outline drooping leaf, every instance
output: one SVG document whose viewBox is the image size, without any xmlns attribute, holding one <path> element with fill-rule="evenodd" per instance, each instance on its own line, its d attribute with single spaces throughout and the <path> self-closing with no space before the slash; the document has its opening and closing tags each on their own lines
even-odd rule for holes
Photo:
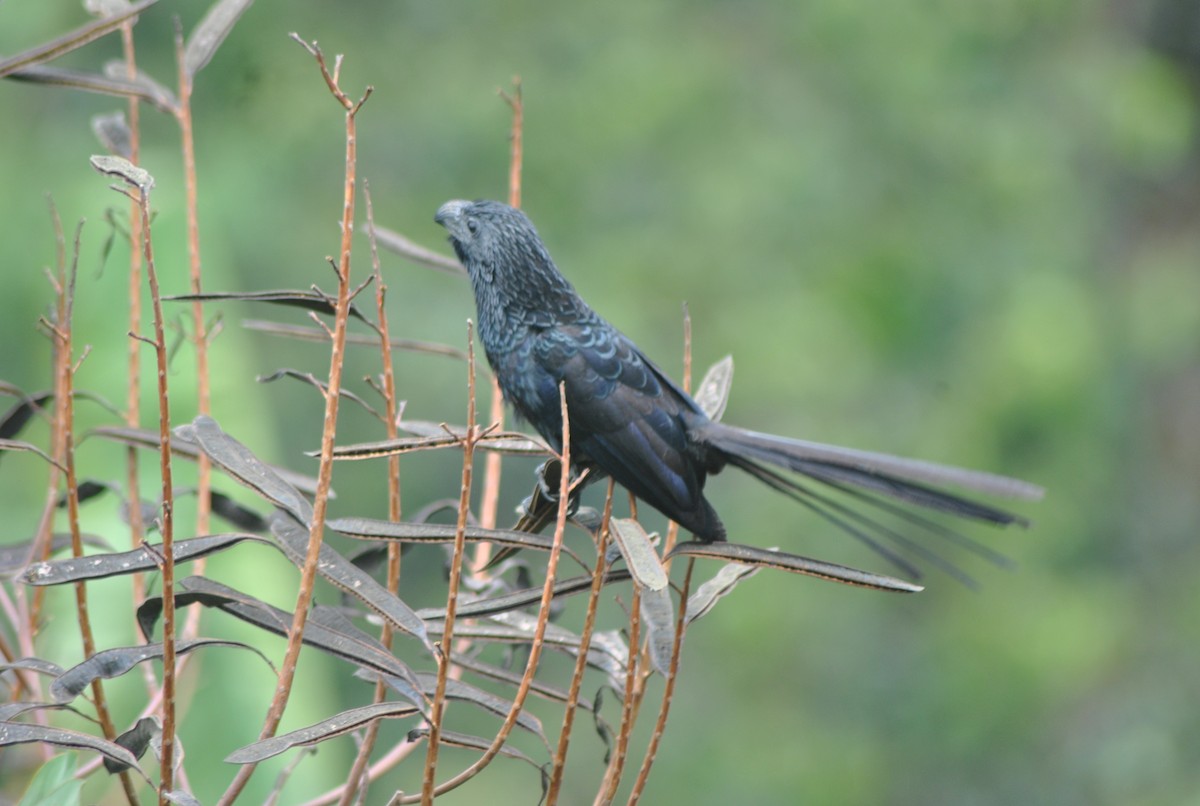
<svg viewBox="0 0 1200 806">
<path fill-rule="evenodd" d="M 0 456 L 7 451 L 18 451 L 34 453 L 43 459 L 48 463 L 54 465 L 65 473 L 65 468 L 59 464 L 48 454 L 36 445 L 24 441 L 7 439 L 0 439 Z"/>
<path fill-rule="evenodd" d="M 6 78 L 26 82 L 81 90 L 94 93 L 141 100 L 168 114 L 174 114 L 173 98 L 161 96 L 155 88 L 136 81 L 91 72 L 45 65 L 35 65 L 12 72 Z M 126 160 L 130 152 L 120 153 L 113 150 L 114 155 Z"/>
<path fill-rule="evenodd" d="M 196 25 L 188 39 L 184 53 L 184 69 L 188 76 L 193 76 L 208 63 L 219 46 L 227 36 L 244 11 L 249 8 L 253 0 L 220 0 L 212 5 L 202 20 Z"/>
<path fill-rule="evenodd" d="M 142 717 L 129 730 L 116 737 L 115 742 L 130 751 L 136 758 L 140 760 L 148 746 L 161 735 L 161 726 L 157 719 L 152 717 Z M 126 766 L 106 757 L 104 764 L 107 771 L 111 774 L 116 774 L 125 770 Z"/>
<path fill-rule="evenodd" d="M 27 50 L 12 57 L 0 61 L 0 78 L 20 69 L 55 59 L 114 31 L 128 19 L 137 15 L 155 4 L 158 0 L 144 0 L 115 15 L 93 21 L 47 43 Z"/>
<path fill-rule="evenodd" d="M 686 611 L 686 619 L 689 624 L 693 621 L 707 614 L 719 599 L 731 592 L 738 583 L 758 573 L 763 566 L 749 565 L 738 563 L 727 563 L 711 578 L 703 583 L 689 596 Z"/>
<path fill-rule="evenodd" d="M 157 431 L 130 428 L 121 426 L 105 426 L 90 430 L 87 436 L 97 436 L 137 447 L 159 450 L 159 435 Z M 287 469 L 267 464 L 268 468 L 288 484 L 309 495 L 315 494 L 317 487 L 317 478 L 297 473 Z M 170 443 L 171 454 L 194 460 L 200 455 L 200 447 L 193 442 L 179 438 L 171 438 Z M 331 488 L 328 495 L 331 500 L 337 497 Z"/>
<path fill-rule="evenodd" d="M 177 582 L 176 606 L 180 608 L 195 604 L 218 609 L 268 632 L 286 637 L 293 620 L 292 614 L 207 578 L 192 576 Z M 406 664 L 396 658 L 375 639 L 357 630 L 351 631 L 338 627 L 333 619 L 324 617 L 322 608 L 315 608 L 304 629 L 303 643 L 368 669 L 400 677 L 412 677 L 413 673 Z M 162 611 L 161 597 L 149 597 L 138 607 L 137 620 L 144 635 L 151 635 Z"/>
<path fill-rule="evenodd" d="M 146 193 L 154 187 L 155 182 L 153 177 L 147 170 L 135 165 L 125 158 L 111 155 L 94 155 L 89 159 L 95 170 L 104 175 L 118 178 L 128 185 Z"/>
<path fill-rule="evenodd" d="M 391 521 L 358 517 L 328 519 L 327 527 L 347 536 L 364 540 L 395 540 L 420 543 L 445 543 L 455 541 L 455 525 Z M 468 526 L 464 538 L 469 542 L 491 542 L 516 548 L 528 548 L 549 551 L 553 544 L 552 539 L 541 535 L 521 531 L 490 529 Z M 564 546 L 562 550 L 582 564 L 578 557 Z"/>
<path fill-rule="evenodd" d="M 734 369 L 734 365 L 732 355 L 727 355 L 708 370 L 697 389 L 694 399 L 707 416 L 712 420 L 720 420 L 725 410 L 731 389 Z"/>
<path fill-rule="evenodd" d="M 33 538 L 19 543 L 3 545 L 0 549 L 0 576 L 8 576 L 16 574 L 26 567 L 34 545 L 37 539 Z M 51 538 L 51 555 L 70 547 L 72 542 L 71 535 L 66 533 L 55 533 Z M 85 545 L 107 549 L 112 549 L 109 543 L 98 536 L 85 533 L 81 535 L 81 541 Z"/>
<path fill-rule="evenodd" d="M 145 778 L 137 766 L 137 761 L 129 751 L 113 742 L 76 731 L 39 725 L 14 722 L 2 722 L 0 726 L 0 747 L 26 743 L 40 742 L 60 747 L 70 747 L 93 751 L 136 770 Z"/>
<path fill-rule="evenodd" d="M 395 628 L 418 639 L 433 653 L 434 649 L 429 639 L 425 622 L 406 604 L 368 574 L 361 570 L 326 543 L 322 543 L 319 551 L 318 574 L 343 591 L 355 597 L 386 619 Z M 308 546 L 309 532 L 291 519 L 278 513 L 270 519 L 271 532 L 289 558 L 299 567 L 303 567 Z"/>
<path fill-rule="evenodd" d="M 17 394 L 21 399 L 0 417 L 0 439 L 10 439 L 16 436 L 32 418 L 37 410 L 43 408 L 45 403 L 53 398 L 53 392 L 42 392 L 26 396 L 17 389 Z"/>
<path fill-rule="evenodd" d="M 769 568 L 773 568 L 854 586 L 894 592 L 914 593 L 924 590 L 922 586 L 899 579 L 770 549 L 765 549 L 734 543 L 705 543 L 694 541 L 677 544 L 667 557 L 692 556 L 729 561 Z"/>
<path fill-rule="evenodd" d="M 459 262 L 455 259 L 430 250 L 415 243 L 404 236 L 387 228 L 375 227 L 375 236 L 379 245 L 419 265 L 458 275 L 465 276 L 466 272 Z"/>
<path fill-rule="evenodd" d="M 267 520 L 260 514 L 240 504 L 228 496 L 216 491 L 210 491 L 210 506 L 213 513 L 236 526 L 247 531 L 258 533 L 265 532 L 268 527 Z"/>
<path fill-rule="evenodd" d="M 641 591 L 639 612 L 643 624 L 646 628 L 646 637 L 651 666 L 666 678 L 669 674 L 675 639 L 676 625 L 673 604 L 669 590 L 665 588 L 657 590 L 645 588 Z"/>
<path fill-rule="evenodd" d="M 324 394 L 328 393 L 328 385 L 316 378 L 313 374 L 292 369 L 283 368 L 267 375 L 260 375 L 255 379 L 260 383 L 269 383 L 284 378 L 291 378 L 312 385 Z M 342 398 L 355 402 L 376 418 L 382 420 L 382 416 L 368 403 L 359 396 L 344 387 L 338 392 Z"/>
<path fill-rule="evenodd" d="M 439 732 L 439 743 L 449 746 L 468 749 L 486 753 L 492 741 L 480 737 L 452 731 L 443 730 Z M 528 756 L 519 750 L 505 743 L 499 750 L 497 754 L 524 761 L 537 769 L 541 772 L 544 799 L 549 782 L 549 776 L 544 766 L 538 764 Z M 429 727 L 415 729 L 409 732 L 407 738 L 410 743 L 423 739 L 428 739 L 429 733 Z"/>
<path fill-rule="evenodd" d="M 164 649 L 160 642 L 145 645 L 115 648 L 101 651 L 63 673 L 51 684 L 49 692 L 54 701 L 61 703 L 69 702 L 76 697 L 96 679 L 110 679 L 123 675 L 144 661 L 161 659 Z M 222 646 L 248 649 L 270 664 L 264 655 L 256 649 L 240 642 L 214 639 L 199 639 L 176 642 L 176 655 L 183 655 L 195 649 L 210 646 Z"/>
<path fill-rule="evenodd" d="M 161 566 L 162 544 L 153 544 L 125 552 L 89 555 L 84 557 L 33 563 L 23 571 L 19 579 L 26 584 L 37 586 L 55 585 L 156 570 Z M 172 551 L 176 565 L 223 551 L 245 540 L 274 545 L 257 535 L 242 533 L 227 533 L 188 539 L 175 542 Z"/>
<path fill-rule="evenodd" d="M 501 717 L 506 717 L 513 707 L 512 701 L 502 698 L 471 685 L 449 678 L 446 682 L 445 695 L 447 699 L 469 703 Z M 539 738 L 549 751 L 549 746 L 540 720 L 535 716 L 522 709 L 516 717 L 516 724 Z M 437 683 L 437 675 L 418 673 L 419 692 L 429 699 L 434 696 Z M 384 681 L 388 686 L 402 690 L 407 683 L 384 676 Z"/>
<path fill-rule="evenodd" d="M 0 664 L 0 671 L 15 670 L 26 670 L 49 676 L 56 677 L 63 673 L 63 668 L 50 661 L 34 657 L 26 657 L 4 664 Z"/>
<path fill-rule="evenodd" d="M 258 763 L 294 747 L 313 745 L 332 738 L 339 737 L 360 729 L 379 719 L 408 718 L 421 715 L 421 710 L 411 704 L 395 702 L 383 702 L 345 710 L 325 720 L 303 728 L 242 747 L 227 756 L 225 762 L 237 764 Z"/>
<path fill-rule="evenodd" d="M 127 81 L 139 87 L 154 99 L 152 103 L 155 107 L 169 114 L 177 114 L 178 106 L 177 99 L 171 90 L 141 70 L 136 70 L 132 80 L 128 74 L 128 64 L 123 60 L 115 59 L 104 62 L 104 75 L 109 78 Z"/>
<path fill-rule="evenodd" d="M 316 290 L 305 291 L 299 290 L 270 290 L 255 292 L 217 292 L 194 294 L 171 295 L 162 297 L 164 301 L 232 301 L 265 302 L 295 307 L 332 316 L 336 314 L 336 298 L 328 296 Z M 351 303 L 349 310 L 349 315 L 365 323 L 370 323 L 369 319 Z"/>
<path fill-rule="evenodd" d="M 329 342 L 329 333 L 321 328 L 252 319 L 243 319 L 241 324 L 244 328 L 273 335 L 305 341 Z M 444 344 L 417 340 L 392 338 L 389 343 L 393 349 L 449 357 L 465 361 L 468 357 L 464 350 Z M 378 348 L 380 344 L 379 338 L 369 335 L 348 333 L 345 340 L 348 345 L 364 346 Z"/>
<path fill-rule="evenodd" d="M 178 427 L 173 431 L 176 437 L 196 443 L 218 465 L 228 474 L 292 515 L 300 522 L 306 524 L 311 523 L 313 511 L 311 504 L 291 485 L 241 443 L 222 430 L 214 419 L 202 415 L 195 418 L 191 425 Z"/>
<path fill-rule="evenodd" d="M 636 583 L 643 589 L 653 591 L 662 591 L 667 587 L 669 580 L 660 559 L 651 542 L 650 537 L 635 519 L 613 518 L 610 521 L 610 531 Z"/>
</svg>

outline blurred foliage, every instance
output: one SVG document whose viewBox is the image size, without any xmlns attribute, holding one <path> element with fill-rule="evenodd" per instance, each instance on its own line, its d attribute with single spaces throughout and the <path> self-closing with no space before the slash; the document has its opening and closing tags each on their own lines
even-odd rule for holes
<svg viewBox="0 0 1200 806">
<path fill-rule="evenodd" d="M 433 246 L 443 241 L 431 213 L 448 197 L 505 197 L 508 109 L 494 94 L 519 73 L 527 102 L 524 203 L 561 267 L 591 302 L 678 377 L 682 302 L 689 304 L 700 368 L 732 351 L 739 369 L 727 419 L 756 428 L 1006 472 L 1049 487 L 1030 532 L 984 536 L 1020 563 L 1015 574 L 978 568 L 979 594 L 935 576 L 921 596 L 890 597 L 767 573 L 754 578 L 689 634 L 671 723 L 646 797 L 651 803 L 1176 804 L 1200 799 L 1200 545 L 1200 140 L 1197 119 L 1200 14 L 1194 1 L 1135 4 L 1033 0 L 838 2 L 474 2 L 261 3 L 247 13 L 195 86 L 204 282 L 215 291 L 334 285 L 324 258 L 337 250 L 342 162 L 341 115 L 289 30 L 346 55 L 342 86 L 377 89 L 359 120 L 360 174 L 371 182 L 377 221 Z M 32 390 L 49 386 L 49 346 L 34 327 L 52 297 L 40 268 L 54 262 L 46 192 L 69 223 L 85 217 L 76 341 L 92 345 L 77 386 L 123 400 L 126 247 L 104 248 L 125 208 L 88 166 L 91 116 L 122 106 L 116 100 L 6 81 L 0 83 L 6 290 L 0 300 L 0 377 Z M 327 349 L 244 332 L 238 322 L 264 310 L 229 304 L 213 352 L 215 417 L 262 455 L 311 472 L 321 404 L 307 388 L 252 380 L 283 365 L 325 372 Z M 192 785 L 207 803 L 233 772 L 219 760 L 234 742 L 252 740 L 271 691 L 270 673 L 233 653 L 213 653 L 192 683 L 182 736 Z M 735 538 L 877 569 L 881 564 L 783 500 L 730 472 L 709 485 Z M 462 345 L 472 302 L 464 282 L 384 258 L 395 334 Z M 172 122 L 144 109 L 144 165 L 157 177 L 155 247 L 166 291 L 184 291 L 186 256 L 177 133 Z M 466 379 L 456 361 L 403 355 L 397 376 L 410 416 L 461 421 Z M 13 54 L 85 21 L 76 3 L 0 3 L 0 53 Z M 14 542 L 34 532 L 43 483 L 37 459 L 10 455 L 0 466 L 0 502 Z M 141 66 L 170 86 L 172 14 L 192 25 L 203 4 L 161 2 L 136 27 Z M 290 568 L 251 548 L 210 569 L 288 605 L 295 582 Z M 338 690 L 322 660 L 306 654 L 296 690 L 329 696 L 295 698 L 289 725 L 318 720 L 363 694 Z M 413 455 L 403 466 L 407 510 L 457 490 L 457 458 Z M 338 513 L 383 514 L 383 483 L 366 463 L 337 469 Z M 354 750 L 347 741 L 305 762 L 286 795 L 294 803 L 337 782 Z M 538 786 L 528 770 L 497 765 L 490 803 L 528 803 Z M 600 767 L 599 744 L 579 739 L 571 754 L 576 798 L 590 797 Z M 172 407 L 178 422 L 192 417 L 191 356 L 176 355 Z M 128 634 L 127 591 L 114 582 L 100 642 Z M 87 505 L 85 529 L 123 541 L 113 500 Z M 67 65 L 94 67 L 120 53 L 112 37 L 70 55 Z M 118 449 L 84 443 L 84 474 L 106 474 Z M 526 464 L 508 463 L 504 506 L 528 492 Z M 112 687 L 119 715 L 137 712 L 137 682 Z M 379 430 L 347 413 L 343 440 L 378 438 Z M 80 406 L 84 426 L 108 420 L 96 407 Z M 375 371 L 364 351 L 347 379 Z M 261 643 L 227 622 L 211 629 Z"/>
</svg>

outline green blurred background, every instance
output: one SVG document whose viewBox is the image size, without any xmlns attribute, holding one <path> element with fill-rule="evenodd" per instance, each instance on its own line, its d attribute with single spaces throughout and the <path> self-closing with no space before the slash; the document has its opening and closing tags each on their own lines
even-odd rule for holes
<svg viewBox="0 0 1200 806">
<path fill-rule="evenodd" d="M 345 56 L 344 87 L 376 89 L 359 118 L 359 174 L 370 181 L 377 221 L 434 247 L 444 242 L 431 214 L 445 199 L 506 196 L 509 112 L 495 91 L 520 74 L 526 99 L 524 204 L 560 265 L 589 301 L 678 377 L 683 302 L 690 306 L 698 368 L 732 352 L 738 368 L 727 420 L 764 430 L 1006 472 L 1047 486 L 1044 503 L 1020 507 L 1035 528 L 980 536 L 1017 562 L 1013 573 L 964 561 L 983 585 L 974 593 L 933 572 L 920 596 L 888 596 L 765 571 L 689 631 L 680 686 L 646 803 L 1182 804 L 1200 801 L 1200 232 L 1200 4 L 1178 0 L 1139 3 L 994 0 L 983 2 L 588 2 L 261 3 L 251 9 L 197 80 L 194 101 L 205 283 L 213 291 L 335 285 L 323 258 L 339 248 L 343 117 L 289 30 Z M 52 298 L 41 269 L 54 261 L 46 192 L 69 224 L 84 217 L 76 343 L 92 346 L 77 386 L 123 401 L 127 251 L 119 242 L 105 261 L 106 210 L 125 216 L 125 204 L 89 166 L 91 116 L 123 107 L 116 99 L 0 81 L 5 293 L 0 298 L 0 377 L 31 391 L 49 386 L 48 343 L 34 328 Z M 228 304 L 213 350 L 214 415 L 267 459 L 315 473 L 321 402 L 300 384 L 256 385 L 253 377 L 286 366 L 325 373 L 327 348 L 246 333 L 245 317 L 307 323 L 303 314 Z M 273 687 L 270 670 L 245 653 L 212 651 L 188 682 L 182 738 L 193 791 L 211 803 L 233 772 L 220 758 L 255 736 Z M 882 562 L 756 483 L 727 472 L 709 486 L 734 539 L 884 571 Z M 463 346 L 472 300 L 464 281 L 384 257 L 394 334 Z M 143 165 L 156 176 L 154 242 L 166 291 L 185 290 L 186 260 L 178 133 L 172 120 L 145 109 Z M 396 363 L 409 417 L 463 420 L 465 367 L 452 360 L 405 354 Z M 344 665 L 306 653 L 286 729 L 312 722 L 369 696 Z M 76 3 L 0 3 L 0 53 L 13 54 L 87 21 Z M 289 608 L 296 572 L 267 551 L 247 547 L 214 559 L 209 574 Z M 0 463 L 4 543 L 29 538 L 44 496 L 42 464 L 25 454 Z M 205 4 L 162 1 L 136 27 L 141 66 L 170 86 L 172 14 L 191 28 Z M 449 454 L 409 457 L 402 468 L 406 512 L 457 491 L 458 459 Z M 446 803 L 534 803 L 537 773 L 503 761 Z M 336 514 L 385 514 L 381 465 L 338 466 Z M 343 738 L 301 765 L 282 798 L 295 804 L 341 781 L 354 748 Z M 95 584 L 102 647 L 133 642 L 127 582 Z M 600 746 L 585 721 L 575 728 L 567 802 L 589 802 L 601 770 Z M 55 591 L 42 655 L 68 665 L 80 655 L 67 589 Z M 405 585 L 414 605 L 437 603 L 441 555 L 430 549 L 409 554 Z M 186 346 L 173 359 L 173 419 L 194 415 L 191 353 Z M 114 498 L 87 505 L 84 529 L 126 544 Z M 111 477 L 121 451 L 94 441 L 81 446 L 84 475 Z M 145 692 L 135 674 L 112 685 L 119 720 L 136 716 Z M 210 615 L 204 633 L 253 639 L 278 659 L 283 643 Z M 94 69 L 120 52 L 111 37 L 72 54 L 63 64 Z M 504 513 L 529 490 L 529 462 L 506 464 Z M 352 407 L 343 409 L 343 440 L 379 438 L 381 428 Z M 359 350 L 346 376 L 358 392 L 377 358 Z M 283 761 L 258 773 L 244 801 L 260 802 Z M 81 426 L 112 421 L 100 408 L 80 404 Z M 8 797 L 26 774 L 0 759 Z M 385 786 L 417 787 L 408 767 Z M 471 756 L 449 753 L 442 770 L 458 770 Z M 361 240 L 354 271 L 363 278 L 369 263 Z M 553 659 L 546 672 L 562 681 L 567 664 Z M 645 748 L 650 711 L 633 745 Z M 559 711 L 538 706 L 551 727 Z"/>
</svg>

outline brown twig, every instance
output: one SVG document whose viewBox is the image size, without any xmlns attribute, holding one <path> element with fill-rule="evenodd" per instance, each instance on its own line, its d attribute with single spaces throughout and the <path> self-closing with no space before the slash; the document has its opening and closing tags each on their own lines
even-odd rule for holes
<svg viewBox="0 0 1200 806">
<path fill-rule="evenodd" d="M 82 227 L 82 221 L 75 231 L 73 257 L 69 272 L 61 263 L 58 283 L 57 320 L 52 330 L 56 344 L 56 428 L 61 429 L 61 456 L 57 457 L 65 467 L 65 477 L 68 521 L 73 557 L 83 557 L 83 548 L 79 516 L 79 493 L 75 461 L 74 408 L 73 321 L 74 292 Z M 85 659 L 96 654 L 94 635 L 91 625 L 86 583 L 75 582 L 77 614 Z M 100 679 L 95 679 L 91 686 L 96 712 L 105 738 L 112 740 L 118 735 L 107 704 L 105 692 Z M 132 779 L 126 770 L 120 778 L 127 800 L 135 805 L 138 800 Z M 56 230 L 62 231 L 56 210 L 54 214 Z"/>
<path fill-rule="evenodd" d="M 629 655 L 627 663 L 625 689 L 622 705 L 622 715 L 617 738 L 617 747 L 607 768 L 602 786 L 595 800 L 595 804 L 609 804 L 614 799 L 627 757 L 629 740 L 635 725 L 640 704 L 638 666 L 641 658 L 638 648 L 640 641 L 640 595 L 636 584 L 633 588 L 630 606 Z"/>
<path fill-rule="evenodd" d="M 185 66 L 185 48 L 181 25 L 176 17 L 175 45 L 178 80 L 178 101 L 176 105 L 176 117 L 180 128 L 185 192 L 190 292 L 194 295 L 202 294 L 201 261 L 198 216 L 196 161 L 192 112 L 190 102 L 193 86 L 192 72 Z M 211 412 L 211 393 L 208 354 L 208 338 L 202 301 L 196 298 L 192 303 L 192 335 L 196 359 L 197 413 L 208 416 Z M 195 535 L 207 535 L 210 530 L 211 498 L 211 459 L 202 451 L 197 460 L 197 479 Z M 198 632 L 202 608 L 194 608 L 189 614 L 183 633 L 185 638 L 194 637 Z M 199 558 L 193 566 L 193 574 L 202 575 L 206 564 L 206 558 Z"/>
<path fill-rule="evenodd" d="M 457 611 L 459 583 L 462 571 L 465 546 L 465 533 L 468 521 L 475 446 L 480 432 L 476 424 L 474 338 L 472 325 L 468 320 L 467 342 L 468 348 L 468 394 L 466 431 L 462 441 L 463 453 L 463 465 L 453 555 L 450 568 L 444 628 L 437 659 L 438 671 L 434 698 L 430 710 L 428 744 L 422 784 L 421 803 L 425 806 L 432 803 L 435 791 L 435 779 L 445 702 L 445 693 L 451 662 L 449 648 L 453 646 L 453 631 Z"/>
<path fill-rule="evenodd" d="M 168 356 L 161 299 L 150 231 L 149 187 L 138 187 L 136 195 L 141 223 L 143 259 L 146 269 L 153 315 L 154 340 L 157 374 L 162 515 L 160 520 L 161 552 L 163 674 L 162 693 L 162 728 L 159 800 L 160 806 L 167 805 L 166 793 L 173 791 L 175 752 L 176 617 L 174 596 L 173 517 L 174 505 L 170 437 L 171 424 L 168 391 Z"/>
<path fill-rule="evenodd" d="M 368 86 L 358 101 L 351 100 L 338 86 L 336 74 L 340 66 L 340 55 L 335 61 L 334 73 L 330 72 L 322 52 L 315 43 L 307 43 L 294 33 L 290 36 L 313 56 L 331 93 L 346 112 L 345 173 L 340 253 L 338 263 L 338 290 L 325 409 L 317 490 L 314 499 L 308 549 L 304 563 L 284 660 L 281 666 L 276 691 L 260 734 L 260 740 L 273 736 L 286 708 L 295 674 L 305 625 L 313 593 L 320 549 L 322 544 L 333 465 L 332 457 L 341 387 L 350 297 L 350 264 L 356 191 L 356 115 L 373 90 Z M 219 802 L 227 806 L 234 801 L 252 775 L 256 765 L 250 764 L 241 768 Z"/>
<path fill-rule="evenodd" d="M 393 440 L 398 436 L 397 415 L 398 409 L 388 320 L 385 304 L 387 288 L 382 275 L 373 215 L 373 207 L 368 183 L 364 180 L 364 196 L 372 264 L 376 291 L 376 304 L 380 344 L 387 439 Z M 361 780 L 365 796 L 366 783 L 370 780 L 369 760 L 380 729 L 380 721 L 375 721 L 367 728 L 339 801 L 340 806 L 350 806 Z M 399 455 L 388 456 L 387 490 L 388 494 L 388 518 L 393 521 L 401 520 Z M 401 566 L 401 554 L 399 542 L 389 541 L 387 551 L 387 589 L 394 594 L 398 594 Z M 393 637 L 392 625 L 385 620 L 381 631 L 380 642 L 390 650 Z M 376 682 L 373 701 L 378 703 L 386 699 L 387 685 L 381 680 Z"/>
<path fill-rule="evenodd" d="M 142 257 L 142 221 L 137 199 L 130 199 L 129 236 L 130 252 L 128 286 L 129 303 L 128 332 L 135 333 L 141 331 Z M 143 544 L 145 531 L 140 503 L 140 488 L 138 463 L 139 449 L 131 445 L 125 451 L 126 470 L 125 481 L 131 548 Z M 127 363 L 125 422 L 131 428 L 140 428 L 140 413 L 141 345 L 136 338 L 127 340 Z M 136 165 L 140 159 L 140 103 L 135 96 L 128 97 L 129 161 Z M 120 27 L 126 76 L 131 83 L 137 76 L 137 71 L 132 21 L 127 21 Z M 137 573 L 132 576 L 132 590 L 134 609 L 146 598 L 145 574 Z M 148 692 L 153 699 L 160 689 L 151 664 L 143 664 L 143 673 Z"/>
<path fill-rule="evenodd" d="M 550 806 L 556 803 L 559 795 L 573 720 L 585 670 L 587 666 L 587 657 L 594 629 L 597 610 L 606 570 L 606 552 L 614 491 L 614 482 L 610 477 L 606 495 L 600 530 L 597 539 L 597 556 L 584 624 L 581 634 L 581 642 L 566 702 L 563 724 L 553 761 L 553 767 L 546 802 Z"/>
<path fill-rule="evenodd" d="M 682 645 L 687 623 L 687 604 L 695 559 L 689 558 L 688 564 L 680 595 L 680 601 L 670 664 L 658 715 L 650 741 L 628 802 L 632 806 L 638 802 L 642 794 L 663 735 L 673 698 L 679 667 Z"/>
<path fill-rule="evenodd" d="M 482 771 L 498 754 L 516 723 L 532 685 L 544 646 L 545 632 L 549 621 L 556 574 L 563 543 L 571 488 L 569 474 L 563 472 L 560 476 L 560 485 L 554 537 L 549 556 L 538 617 L 531 643 L 525 670 L 507 715 L 487 751 L 467 769 L 437 787 L 432 794 L 436 796 L 458 787 Z M 570 466 L 570 433 L 564 384 L 560 384 L 560 402 L 563 424 L 561 461 L 564 467 Z M 419 798 L 412 796 L 398 796 L 389 801 L 389 806 L 417 802 Z"/>
</svg>

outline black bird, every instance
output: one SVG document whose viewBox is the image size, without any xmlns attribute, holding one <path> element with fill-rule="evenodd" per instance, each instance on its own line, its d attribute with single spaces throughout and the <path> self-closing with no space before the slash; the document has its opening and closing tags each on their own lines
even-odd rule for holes
<svg viewBox="0 0 1200 806">
<path fill-rule="evenodd" d="M 889 498 L 970 519 L 1001 525 L 1026 522 L 1010 513 L 936 488 L 947 484 L 995 495 L 1035 499 L 1044 491 L 1024 481 L 931 463 L 759 433 L 710 420 L 694 401 L 625 336 L 588 306 L 554 264 L 531 221 L 519 210 L 499 202 L 454 200 L 441 205 L 434 220 L 447 229 L 452 246 L 469 275 L 477 305 L 479 338 L 506 400 L 551 445 L 560 450 L 562 429 L 559 384 L 564 383 L 574 464 L 601 471 L 705 542 L 726 540 L 726 528 L 702 493 L 707 477 L 729 464 L 738 467 L 778 490 L 796 498 L 823 517 L 861 539 L 909 571 L 916 569 L 875 540 L 879 535 L 912 544 L 886 526 L 806 484 L 777 472 L 772 466 L 788 469 L 932 530 L 950 534 L 943 526 L 885 500 Z"/>
</svg>

